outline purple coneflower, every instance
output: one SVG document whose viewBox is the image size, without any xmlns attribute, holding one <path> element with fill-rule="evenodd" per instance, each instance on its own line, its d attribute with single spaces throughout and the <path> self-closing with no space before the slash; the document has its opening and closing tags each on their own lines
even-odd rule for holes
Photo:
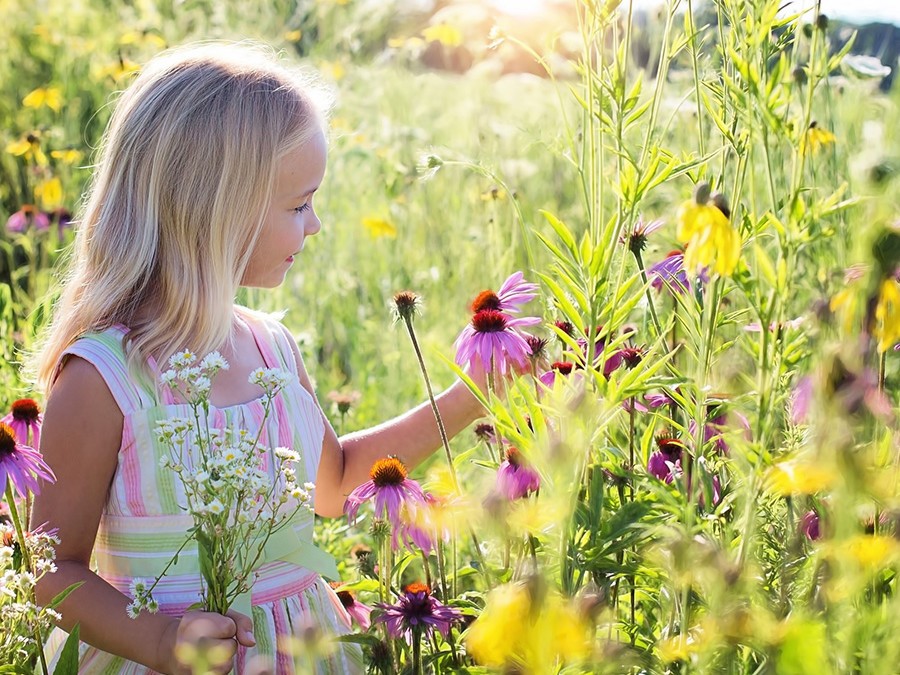
<svg viewBox="0 0 900 675">
<path fill-rule="evenodd" d="M 55 483 L 55 476 L 38 451 L 24 444 L 17 442 L 16 435 L 12 427 L 4 422 L 0 422 L 0 494 L 6 494 L 7 486 L 11 486 L 23 499 L 28 491 L 34 494 L 40 494 L 39 478 Z"/>
<path fill-rule="evenodd" d="M 483 422 L 476 425 L 474 429 L 474 433 L 478 439 L 487 443 L 496 443 L 496 435 L 494 427 L 492 424 Z"/>
<path fill-rule="evenodd" d="M 614 371 L 624 364 L 628 369 L 632 369 L 639 365 L 643 358 L 644 352 L 642 348 L 638 347 L 623 347 L 615 352 L 608 358 L 604 364 L 604 376 L 608 378 Z"/>
<path fill-rule="evenodd" d="M 815 510 L 810 510 L 804 514 L 800 522 L 800 530 L 810 541 L 814 541 L 820 538 L 821 534 L 820 529 L 820 523 L 819 516 Z"/>
<path fill-rule="evenodd" d="M 372 611 L 372 608 L 358 601 L 351 591 L 343 590 L 337 590 L 342 584 L 342 582 L 332 582 L 331 585 L 335 590 L 336 594 L 342 605 L 349 615 L 359 626 L 363 631 L 367 631 L 371 625 L 370 615 Z"/>
<path fill-rule="evenodd" d="M 517 313 L 523 305 L 537 297 L 538 285 L 524 281 L 524 274 L 520 271 L 509 276 L 496 293 L 491 290 L 482 291 L 472 303 L 472 312 L 477 313 L 485 309 L 490 309 L 510 313 Z"/>
<path fill-rule="evenodd" d="M 517 449 L 513 447 L 507 447 L 504 460 L 499 466 L 496 476 L 495 490 L 509 501 L 519 499 L 540 489 L 540 476 L 534 469 L 530 467 Z"/>
<path fill-rule="evenodd" d="M 405 506 L 413 511 L 427 500 L 418 482 L 407 478 L 407 471 L 403 463 L 396 457 L 387 457 L 376 461 L 370 471 L 370 479 L 352 491 L 345 502 L 344 510 L 351 524 L 355 521 L 358 510 L 362 503 L 374 497 L 375 517 L 387 519 L 394 527 L 400 525 L 401 506 Z"/>
<path fill-rule="evenodd" d="M 50 221 L 47 215 L 39 210 L 34 205 L 24 205 L 20 209 L 9 217 L 6 226 L 7 232 L 20 233 L 24 232 L 32 225 L 38 230 L 45 230 L 49 228 Z"/>
<path fill-rule="evenodd" d="M 683 445 L 677 439 L 664 435 L 659 435 L 656 440 L 658 450 L 648 457 L 647 469 L 648 473 L 670 484 L 680 472 L 680 462 Z"/>
<path fill-rule="evenodd" d="M 548 387 L 553 387 L 557 376 L 557 374 L 564 376 L 570 375 L 574 367 L 573 362 L 555 362 L 551 365 L 551 369 L 540 376 L 539 381 Z"/>
<path fill-rule="evenodd" d="M 521 370 L 527 366 L 530 350 L 525 338 L 516 328 L 540 323 L 540 319 L 536 317 L 527 317 L 513 318 L 495 309 L 482 309 L 474 314 L 470 324 L 465 327 L 454 343 L 456 350 L 456 363 L 461 366 L 467 365 L 479 360 L 484 370 L 489 372 L 495 367 L 502 375 L 512 368 Z"/>
<path fill-rule="evenodd" d="M 31 434 L 30 447 L 40 448 L 40 434 L 43 417 L 37 402 L 29 398 L 16 400 L 12 405 L 10 413 L 4 417 L 0 421 L 7 424 L 13 429 L 20 444 L 29 445 L 29 430 Z"/>
<path fill-rule="evenodd" d="M 654 393 L 646 394 L 644 398 L 649 408 L 656 408 L 675 403 L 675 400 L 671 396 L 664 392 L 660 393 Z"/>
<path fill-rule="evenodd" d="M 654 232 L 664 226 L 664 221 L 660 220 L 655 220 L 645 224 L 642 215 L 635 224 L 630 234 L 624 235 L 620 238 L 620 242 L 627 245 L 629 250 L 638 255 L 643 251 L 646 245 L 647 237 Z"/>
<path fill-rule="evenodd" d="M 814 385 L 813 378 L 808 375 L 799 379 L 796 384 L 791 395 L 790 402 L 790 417 L 793 424 L 796 425 L 803 424 L 806 420 L 813 397 L 814 393 Z"/>
<path fill-rule="evenodd" d="M 673 292 L 678 293 L 691 292 L 691 286 L 684 268 L 684 253 L 679 250 L 673 250 L 663 260 L 650 266 L 647 271 L 651 285 L 655 290 L 660 291 L 664 286 Z"/>
<path fill-rule="evenodd" d="M 462 615 L 458 610 L 444 605 L 432 597 L 428 586 L 421 583 L 415 583 L 407 586 L 395 605 L 380 603 L 376 606 L 385 611 L 374 620 L 379 623 L 385 623 L 389 634 L 395 638 L 403 636 L 411 644 L 422 635 L 429 639 L 436 628 L 445 638 L 449 635 L 451 622 L 462 619 Z"/>
</svg>

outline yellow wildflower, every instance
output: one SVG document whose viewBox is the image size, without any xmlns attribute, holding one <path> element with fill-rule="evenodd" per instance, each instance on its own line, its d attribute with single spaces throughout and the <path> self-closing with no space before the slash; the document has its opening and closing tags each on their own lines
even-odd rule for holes
<svg viewBox="0 0 900 675">
<path fill-rule="evenodd" d="M 34 189 L 34 193 L 36 198 L 41 204 L 44 210 L 49 211 L 56 209 L 61 205 L 63 196 L 62 186 L 59 177 L 53 177 L 37 184 Z"/>
<path fill-rule="evenodd" d="M 875 327 L 874 331 L 875 337 L 878 342 L 878 352 L 884 352 L 900 342 L 900 284 L 895 278 L 887 278 L 881 284 L 875 311 Z"/>
<path fill-rule="evenodd" d="M 43 166 L 47 165 L 47 159 L 40 146 L 40 139 L 36 133 L 29 133 L 23 138 L 9 143 L 5 148 L 7 152 L 15 156 L 24 156 L 26 160 L 32 160 L 37 164 Z"/>
<path fill-rule="evenodd" d="M 300 41 L 302 37 L 302 31 L 298 29 L 294 30 L 288 31 L 283 34 L 283 38 L 285 41 L 295 43 Z"/>
<path fill-rule="evenodd" d="M 142 66 L 126 58 L 120 58 L 113 63 L 96 69 L 95 72 L 96 79 L 102 79 L 109 77 L 116 81 L 118 81 L 139 71 Z"/>
<path fill-rule="evenodd" d="M 397 229 L 393 224 L 384 218 L 370 217 L 363 217 L 362 222 L 363 226 L 367 229 L 372 236 L 376 238 L 381 237 L 385 237 L 395 238 L 397 235 Z"/>
<path fill-rule="evenodd" d="M 62 106 L 62 100 L 61 91 L 55 87 L 50 87 L 46 88 L 39 88 L 34 90 L 25 96 L 23 100 L 23 106 L 30 108 L 39 108 L 43 106 L 47 106 L 56 112 L 59 112 Z"/>
<path fill-rule="evenodd" d="M 818 126 L 817 121 L 812 121 L 809 127 L 800 141 L 800 154 L 805 154 L 809 148 L 814 154 L 820 149 L 835 142 L 836 138 L 833 133 Z"/>
<path fill-rule="evenodd" d="M 533 605 L 536 593 L 523 583 L 509 583 L 492 590 L 487 597 L 484 611 L 468 630 L 465 639 L 468 651 L 478 663 L 493 667 L 515 666 L 527 673 L 545 673 L 556 672 L 559 661 L 569 662 L 585 658 L 589 652 L 587 624 L 582 616 L 558 594 L 548 591 L 539 606 Z"/>
<path fill-rule="evenodd" d="M 65 164 L 73 164 L 79 162 L 82 157 L 82 152 L 76 149 L 69 148 L 71 149 L 59 150 L 54 150 L 50 153 L 53 158 L 59 160 Z"/>
<path fill-rule="evenodd" d="M 867 572 L 874 572 L 884 567 L 896 558 L 898 554 L 898 543 L 892 536 L 882 535 L 855 535 L 846 542 L 846 551 L 851 559 L 856 562 L 861 569 Z"/>
<path fill-rule="evenodd" d="M 426 27 L 422 31 L 422 35 L 427 42 L 438 42 L 447 47 L 455 47 L 462 44 L 463 38 L 461 31 L 456 27 L 446 23 L 441 23 Z"/>
<path fill-rule="evenodd" d="M 788 496 L 799 494 L 814 494 L 828 488 L 834 483 L 836 475 L 833 469 L 808 461 L 791 460 L 777 464 L 769 471 L 768 478 L 770 490 L 779 495 Z"/>
<path fill-rule="evenodd" d="M 731 276 L 740 260 L 741 244 L 740 234 L 730 225 L 724 196 L 718 193 L 712 196 L 713 203 L 709 203 L 710 195 L 708 182 L 697 185 L 693 199 L 682 204 L 677 213 L 677 230 L 676 235 L 680 243 L 685 244 L 684 265 L 685 269 L 693 273 L 699 268 L 708 268 L 714 273 L 724 276 Z"/>
</svg>

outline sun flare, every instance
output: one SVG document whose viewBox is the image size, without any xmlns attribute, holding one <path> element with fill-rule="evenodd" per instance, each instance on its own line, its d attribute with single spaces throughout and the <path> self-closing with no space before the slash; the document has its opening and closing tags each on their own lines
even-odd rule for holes
<svg viewBox="0 0 900 675">
<path fill-rule="evenodd" d="M 524 17 L 530 17 L 535 16 L 544 12 L 548 9 L 548 0 L 488 0 L 488 4 L 493 8 L 500 12 L 508 15 Z"/>
</svg>

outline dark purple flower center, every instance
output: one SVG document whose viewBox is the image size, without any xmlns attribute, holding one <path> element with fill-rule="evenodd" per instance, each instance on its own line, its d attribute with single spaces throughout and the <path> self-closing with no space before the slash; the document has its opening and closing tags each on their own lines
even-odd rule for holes
<svg viewBox="0 0 900 675">
<path fill-rule="evenodd" d="M 476 332 L 483 333 L 503 332 L 507 327 L 507 317 L 499 311 L 492 309 L 484 309 L 475 313 L 471 322 Z"/>
<path fill-rule="evenodd" d="M 347 591 L 339 591 L 336 593 L 344 608 L 349 609 L 355 605 L 355 599 L 351 592 Z"/>
<path fill-rule="evenodd" d="M 557 321 L 555 324 L 556 327 L 563 332 L 571 337 L 574 335 L 574 329 L 573 325 L 569 322 L 565 321 Z"/>
<path fill-rule="evenodd" d="M 390 457 L 377 460 L 370 471 L 370 477 L 375 485 L 380 488 L 391 485 L 395 486 L 401 485 L 407 476 L 406 468 L 400 460 L 394 457 Z"/>
<path fill-rule="evenodd" d="M 486 423 L 479 423 L 474 430 L 475 435 L 479 438 L 483 440 L 488 441 L 492 440 L 494 436 L 494 429 L 493 425 Z"/>
<path fill-rule="evenodd" d="M 17 447 L 17 442 L 15 432 L 8 424 L 0 422 L 0 460 L 4 459 L 15 454 Z"/>
<path fill-rule="evenodd" d="M 656 440 L 659 451 L 665 455 L 671 460 L 679 458 L 682 450 L 682 444 L 677 439 L 666 436 L 659 436 Z"/>
<path fill-rule="evenodd" d="M 563 375 L 569 375 L 572 371 L 574 364 L 570 362 L 554 362 L 551 367 L 553 371 L 554 370 L 558 372 Z"/>
<path fill-rule="evenodd" d="M 530 335 L 526 337 L 526 341 L 529 347 L 531 358 L 537 359 L 543 356 L 548 342 L 546 339 Z"/>
<path fill-rule="evenodd" d="M 620 356 L 628 368 L 632 369 L 639 365 L 643 357 L 643 350 L 638 347 L 627 347 L 620 350 Z"/>
<path fill-rule="evenodd" d="M 35 422 L 40 412 L 37 402 L 32 399 L 19 399 L 12 404 L 11 409 L 13 418 L 18 421 Z"/>
<path fill-rule="evenodd" d="M 473 313 L 477 313 L 487 309 L 494 310 L 499 310 L 501 304 L 499 296 L 493 290 L 484 290 L 476 297 L 471 306 Z"/>
</svg>

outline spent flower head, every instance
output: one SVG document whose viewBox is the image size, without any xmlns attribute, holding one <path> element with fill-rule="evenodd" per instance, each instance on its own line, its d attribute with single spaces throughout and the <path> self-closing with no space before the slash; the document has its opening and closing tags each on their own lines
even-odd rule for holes
<svg viewBox="0 0 900 675">
<path fill-rule="evenodd" d="M 410 323 L 421 310 L 422 304 L 420 298 L 415 292 L 407 290 L 396 293 L 393 297 L 392 310 L 396 320 L 402 320 Z"/>
</svg>

